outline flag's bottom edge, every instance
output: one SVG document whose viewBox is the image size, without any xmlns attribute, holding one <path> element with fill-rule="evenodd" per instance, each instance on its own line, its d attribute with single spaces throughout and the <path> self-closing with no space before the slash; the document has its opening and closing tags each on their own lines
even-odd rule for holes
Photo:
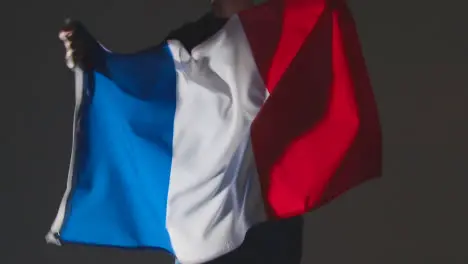
<svg viewBox="0 0 468 264">
<path fill-rule="evenodd" d="M 108 243 L 98 243 L 76 240 L 65 239 L 60 236 L 57 232 L 50 231 L 46 236 L 46 240 L 48 244 L 59 246 L 82 246 L 98 248 L 126 250 L 131 251 L 142 250 L 157 251 L 166 253 L 176 258 L 174 253 L 164 248 L 160 247 L 153 246 L 135 245 L 116 245 Z M 203 263 L 211 261 L 223 256 L 233 251 L 238 249 L 244 242 L 247 236 L 247 231 L 244 234 L 236 239 L 231 240 L 224 249 L 218 252 L 213 256 L 198 263 Z M 248 229 L 249 231 L 252 227 L 261 222 L 251 225 Z"/>
<path fill-rule="evenodd" d="M 58 246 L 65 246 L 69 245 L 72 246 L 74 245 L 79 246 L 83 246 L 99 248 L 119 249 L 132 251 L 135 250 L 147 250 L 162 251 L 171 255 L 174 256 L 174 254 L 165 248 L 153 246 L 135 245 L 117 245 L 106 243 L 96 243 L 77 240 L 72 240 L 64 239 L 52 232 L 47 234 L 46 239 L 48 244 L 52 244 Z M 48 240 L 52 238 L 52 241 Z"/>
</svg>

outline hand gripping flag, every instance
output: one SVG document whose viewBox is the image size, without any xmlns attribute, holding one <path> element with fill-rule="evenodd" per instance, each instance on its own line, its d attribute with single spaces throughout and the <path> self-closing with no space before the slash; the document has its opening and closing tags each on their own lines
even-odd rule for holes
<svg viewBox="0 0 468 264">
<path fill-rule="evenodd" d="M 77 73 L 77 99 L 75 119 L 75 134 L 67 189 L 55 221 L 47 237 L 50 242 L 65 242 L 124 247 L 154 247 L 170 251 L 183 264 L 202 263 L 231 251 L 241 244 L 248 229 L 253 225 L 263 221 L 300 215 L 320 206 L 360 183 L 381 175 L 381 134 L 376 105 L 352 17 L 344 2 L 339 0 L 271 0 L 267 3 L 234 15 L 217 33 L 188 52 L 177 39 L 168 40 L 156 48 L 130 55 L 106 52 L 106 75 L 95 71 Z"/>
</svg>

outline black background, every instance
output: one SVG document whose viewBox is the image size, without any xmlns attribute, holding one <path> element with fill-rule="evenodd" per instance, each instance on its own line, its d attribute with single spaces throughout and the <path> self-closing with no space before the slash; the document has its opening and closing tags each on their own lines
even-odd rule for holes
<svg viewBox="0 0 468 264">
<path fill-rule="evenodd" d="M 355 16 L 379 106 L 384 134 L 384 177 L 357 188 L 325 207 L 308 215 L 305 234 L 303 263 L 338 264 L 468 264 L 468 193 L 468 103 L 468 33 L 467 2 L 459 0 L 407 0 L 377 1 L 353 0 L 349 3 Z M 2 1 L 2 36 L 0 41 L 2 49 L 1 92 L 2 124 L 0 202 L 1 209 L 0 264 L 53 263 L 79 264 L 110 263 L 116 264 L 173 263 L 170 257 L 159 253 L 80 247 L 58 247 L 46 245 L 43 239 L 54 217 L 64 189 L 69 158 L 73 104 L 73 76 L 63 64 L 63 47 L 56 36 L 64 18 L 68 16 L 82 20 L 105 45 L 116 51 L 131 52 L 158 43 L 168 32 L 186 21 L 194 20 L 208 8 L 208 0 L 82 0 L 78 1 L 62 0 L 36 1 Z"/>
</svg>

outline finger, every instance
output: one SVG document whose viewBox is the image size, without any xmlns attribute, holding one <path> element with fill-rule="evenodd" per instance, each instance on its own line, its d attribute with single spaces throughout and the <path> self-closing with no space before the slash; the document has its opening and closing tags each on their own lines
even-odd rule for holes
<svg viewBox="0 0 468 264">
<path fill-rule="evenodd" d="M 66 50 L 72 49 L 73 48 L 72 45 L 73 42 L 67 39 L 66 39 L 62 41 L 64 42 L 63 43 L 64 45 Z"/>
<path fill-rule="evenodd" d="M 71 69 L 77 66 L 78 65 L 83 63 L 83 59 L 84 57 L 82 52 L 73 49 L 69 49 L 66 53 L 65 60 L 68 68 L 69 67 Z"/>
<path fill-rule="evenodd" d="M 59 32 L 59 37 L 62 41 L 66 39 L 66 38 L 70 38 L 78 31 L 83 29 L 80 22 L 79 21 L 75 21 L 70 19 L 66 19 L 65 24 L 61 29 Z"/>
<path fill-rule="evenodd" d="M 76 68 L 75 67 L 75 65 L 74 61 L 70 60 L 66 60 L 66 64 L 67 68 L 72 69 Z"/>
<path fill-rule="evenodd" d="M 77 50 L 83 50 L 84 48 L 83 40 L 78 39 L 74 39 L 66 38 L 67 39 L 63 40 L 64 47 L 68 50 L 70 49 Z"/>
<path fill-rule="evenodd" d="M 66 65 L 69 69 L 73 69 L 75 66 L 75 60 L 73 55 L 73 51 L 70 51 L 66 53 L 66 55 L 65 59 Z"/>
<path fill-rule="evenodd" d="M 73 59 L 74 57 L 75 51 L 72 49 L 68 49 L 65 54 L 65 58 L 68 60 L 69 59 Z"/>
<path fill-rule="evenodd" d="M 63 41 L 69 41 L 72 37 L 74 33 L 74 31 L 63 31 L 63 30 L 59 32 L 59 39 Z"/>
<path fill-rule="evenodd" d="M 77 65 L 81 64 L 82 59 L 82 55 L 79 55 L 81 54 L 74 51 L 70 51 L 69 53 L 68 51 L 65 59 L 67 67 L 71 69 L 75 68 Z"/>
</svg>

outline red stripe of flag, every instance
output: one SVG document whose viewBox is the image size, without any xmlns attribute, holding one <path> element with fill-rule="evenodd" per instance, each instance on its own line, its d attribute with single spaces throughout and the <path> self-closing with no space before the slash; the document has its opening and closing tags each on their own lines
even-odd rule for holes
<svg viewBox="0 0 468 264">
<path fill-rule="evenodd" d="M 309 0 L 270 0 L 270 2 L 239 14 L 260 72 L 270 93 L 269 98 L 254 121 L 252 128 L 252 142 L 267 208 L 272 217 L 284 218 L 304 213 L 321 205 L 357 185 L 369 179 L 380 176 L 381 172 L 381 133 L 376 104 L 359 43 L 354 22 L 347 7 L 343 1 Z"/>
</svg>

